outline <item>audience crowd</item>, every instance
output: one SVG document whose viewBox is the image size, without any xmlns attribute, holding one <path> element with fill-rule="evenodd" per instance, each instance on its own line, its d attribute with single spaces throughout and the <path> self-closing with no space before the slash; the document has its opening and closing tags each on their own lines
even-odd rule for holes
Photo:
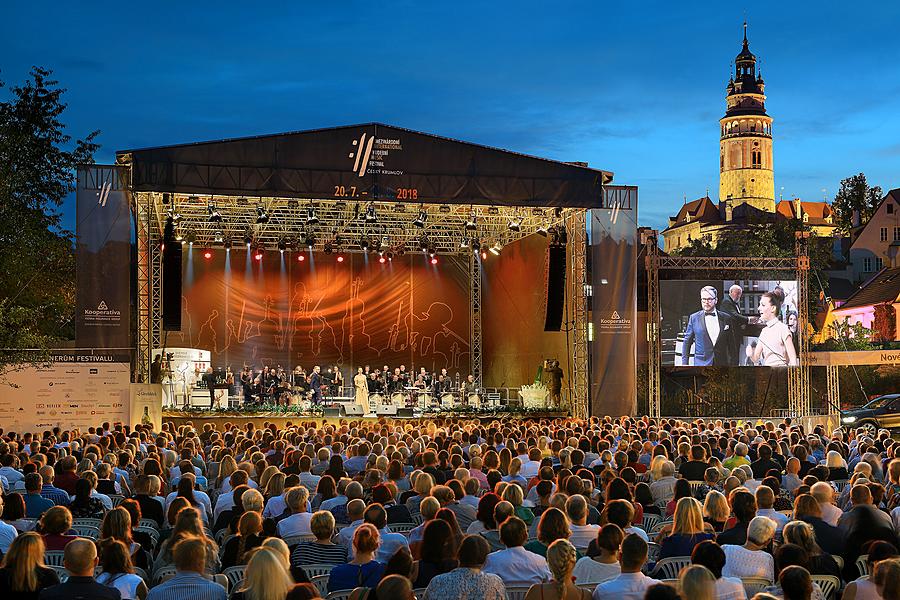
<svg viewBox="0 0 900 600">
<path fill-rule="evenodd" d="M 806 429 L 794 422 L 749 422 L 605 417 L 588 420 L 460 419 L 316 422 L 234 426 L 164 424 L 162 430 L 106 424 L 86 431 L 0 432 L 0 555 L 0 598 L 6 599 L 289 600 L 326 597 L 356 600 L 642 600 L 669 599 L 900 600 L 900 445 L 885 431 Z"/>
</svg>

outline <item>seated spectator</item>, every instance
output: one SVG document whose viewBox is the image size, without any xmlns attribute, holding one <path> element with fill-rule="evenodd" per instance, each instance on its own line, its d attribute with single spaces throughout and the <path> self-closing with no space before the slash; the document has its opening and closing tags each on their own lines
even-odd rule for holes
<svg viewBox="0 0 900 600">
<path fill-rule="evenodd" d="M 2 519 L 3 523 L 11 526 L 19 533 L 30 531 L 34 528 L 34 522 L 26 517 L 26 508 L 23 494 L 13 493 L 6 496 L 2 497 Z"/>
<path fill-rule="evenodd" d="M 588 525 L 587 520 L 588 514 L 587 503 L 584 497 L 580 494 L 569 497 L 566 503 L 566 513 L 571 523 L 570 527 L 571 533 L 569 540 L 577 549 L 587 549 L 590 543 L 595 539 L 600 528 L 599 525 Z M 617 500 L 610 504 L 625 502 L 621 500 Z M 630 516 L 627 522 L 631 522 Z"/>
<path fill-rule="evenodd" d="M 781 596 L 786 600 L 810 600 L 811 598 L 824 597 L 814 595 L 814 590 L 817 586 L 813 583 L 807 570 L 799 566 L 790 566 L 780 571 L 778 579 Z"/>
<path fill-rule="evenodd" d="M 755 496 L 757 504 L 757 516 L 764 516 L 773 520 L 776 524 L 776 539 L 781 539 L 781 533 L 784 527 L 791 520 L 785 515 L 775 510 L 774 507 L 776 497 L 775 490 L 765 485 L 761 485 L 757 488 Z"/>
<path fill-rule="evenodd" d="M 715 597 L 719 600 L 743 600 L 747 597 L 740 577 L 722 577 L 722 570 L 726 562 L 726 555 L 722 548 L 713 541 L 704 541 L 695 546 L 691 556 L 691 563 L 695 565 L 701 565 L 708 569 L 715 579 Z"/>
<path fill-rule="evenodd" d="M 231 596 L 231 600 L 283 600 L 294 583 L 280 556 L 272 549 L 265 547 L 253 549 L 245 571 L 243 581 L 240 586 Z"/>
<path fill-rule="evenodd" d="M 693 564 L 682 569 L 678 576 L 679 582 L 678 587 L 685 598 L 693 600 L 716 600 L 716 578 L 707 568 L 701 565 Z"/>
<path fill-rule="evenodd" d="M 807 553 L 808 559 L 806 567 L 812 575 L 829 575 L 841 578 L 841 573 L 837 563 L 831 555 L 823 552 L 817 543 L 812 525 L 801 521 L 792 521 L 783 528 L 783 538 L 785 543 L 797 545 Z"/>
<path fill-rule="evenodd" d="M 600 583 L 618 576 L 621 572 L 618 556 L 624 536 L 622 529 L 614 524 L 610 523 L 602 527 L 597 536 L 596 547 L 599 552 L 596 556 L 587 556 L 579 559 L 574 567 L 573 574 L 576 584 L 580 585 L 585 584 Z"/>
<path fill-rule="evenodd" d="M 853 506 L 840 517 L 838 527 L 844 535 L 844 541 L 842 554 L 845 560 L 843 572 L 846 580 L 852 579 L 856 574 L 855 561 L 862 553 L 861 549 L 865 544 L 876 540 L 897 543 L 897 536 L 893 529 L 893 523 L 888 515 L 874 506 L 871 491 L 867 485 L 857 484 L 851 489 L 850 498 Z"/>
<path fill-rule="evenodd" d="M 840 554 L 843 550 L 843 535 L 839 529 L 828 524 L 822 519 L 821 506 L 814 496 L 810 494 L 802 494 L 797 496 L 794 506 L 794 519 L 810 524 L 813 528 L 817 544 L 826 552 L 830 554 Z"/>
<path fill-rule="evenodd" d="M 604 502 L 608 503 L 614 500 L 623 500 L 629 502 L 632 506 L 634 510 L 633 524 L 638 525 L 642 525 L 644 511 L 643 506 L 639 503 L 635 501 L 628 484 L 621 477 L 617 477 L 610 480 L 606 487 Z"/>
<path fill-rule="evenodd" d="M 876 585 L 869 575 L 865 575 L 847 583 L 841 600 L 882 600 Z M 890 543 L 879 541 L 874 541 L 863 549 L 867 552 L 866 562 L 868 573 L 872 574 L 877 563 L 884 560 L 900 556 L 896 547 Z"/>
<path fill-rule="evenodd" d="M 900 559 L 896 558 L 890 558 L 878 562 L 874 567 L 872 579 L 881 598 L 885 600 L 896 598 L 900 598 Z"/>
<path fill-rule="evenodd" d="M 738 489 L 733 492 L 731 496 L 731 502 L 732 508 L 736 521 L 732 527 L 726 529 L 717 536 L 717 542 L 721 545 L 732 545 L 739 546 L 745 543 L 747 535 L 747 529 L 751 521 L 756 515 L 757 508 L 755 496 L 749 492 Z"/>
<path fill-rule="evenodd" d="M 625 501 L 619 500 L 613 500 L 604 509 L 604 514 L 607 522 L 618 525 L 626 536 L 633 533 L 642 537 L 645 541 L 649 542 L 649 538 L 646 532 L 642 528 L 634 527 L 632 524 L 633 509 L 631 504 Z M 589 549 L 589 554 L 594 555 L 592 554 Z"/>
<path fill-rule="evenodd" d="M 523 520 L 528 526 L 534 521 L 534 515 L 530 508 L 524 506 L 524 495 L 523 490 L 518 484 L 513 484 L 506 487 L 502 495 L 503 499 L 513 505 L 515 515 Z"/>
<path fill-rule="evenodd" d="M 290 516 L 279 521 L 276 528 L 279 536 L 284 539 L 296 536 L 307 535 L 311 535 L 310 521 L 312 516 L 307 510 L 308 491 L 305 487 L 299 486 L 290 488 L 285 494 L 287 506 L 291 512 Z"/>
<path fill-rule="evenodd" d="M 527 539 L 527 528 L 522 520 L 514 516 L 509 516 L 500 526 L 500 538 L 506 548 L 489 554 L 483 569 L 485 573 L 492 573 L 499 576 L 507 587 L 521 587 L 550 580 L 551 576 L 546 560 L 540 556 L 525 550 L 523 546 Z"/>
<path fill-rule="evenodd" d="M 54 469 L 50 466 L 44 466 L 39 470 L 43 483 L 40 492 L 41 496 L 51 501 L 57 506 L 67 506 L 69 503 L 69 494 L 64 490 L 53 485 L 55 478 Z"/>
<path fill-rule="evenodd" d="M 820 506 L 821 519 L 833 527 L 838 527 L 838 521 L 844 513 L 834 503 L 834 489 L 830 484 L 823 482 L 816 482 L 811 487 L 809 493 L 816 499 Z"/>
<path fill-rule="evenodd" d="M 101 525 L 101 539 L 116 539 L 123 542 L 129 550 L 133 565 L 145 570 L 150 569 L 150 555 L 133 537 L 132 533 L 133 529 L 130 514 L 125 508 L 120 506 L 107 513 Z"/>
<path fill-rule="evenodd" d="M 294 549 L 291 555 L 291 568 L 296 568 L 311 564 L 342 564 L 348 561 L 348 547 L 331 542 L 335 526 L 333 515 L 328 511 L 318 511 L 312 515 L 310 522 L 310 528 L 316 539 L 312 541 L 302 541 Z"/>
<path fill-rule="evenodd" d="M 387 563 L 397 550 L 401 548 L 409 549 L 408 539 L 402 534 L 390 532 L 387 526 L 387 519 L 386 512 L 382 506 L 378 504 L 371 504 L 366 509 L 364 513 L 364 522 L 375 526 L 379 533 L 380 543 L 376 557 L 377 560 L 383 563 Z"/>
<path fill-rule="evenodd" d="M 526 550 L 545 557 L 548 546 L 558 539 L 569 539 L 571 535 L 568 520 L 563 512 L 556 508 L 552 507 L 543 513 L 539 521 L 537 529 L 537 539 L 529 542 L 524 546 Z"/>
<path fill-rule="evenodd" d="M 42 514 L 57 504 L 53 501 L 40 495 L 43 485 L 42 476 L 37 472 L 25 475 L 24 480 L 25 490 L 24 501 L 26 508 L 26 517 L 33 519 L 40 518 Z"/>
<path fill-rule="evenodd" d="M 380 544 L 380 537 L 376 527 L 365 522 L 355 531 L 353 539 L 353 557 L 350 562 L 336 566 L 331 570 L 327 587 L 329 591 L 353 589 L 360 586 L 372 588 L 380 581 L 385 567 L 384 563 L 374 560 Z"/>
<path fill-rule="evenodd" d="M 33 532 L 26 532 L 17 537 L 11 544 L 9 550 L 5 553 L 0 570 L 0 597 L 7 598 L 17 598 L 23 600 L 36 600 L 42 590 L 58 584 L 60 579 L 55 571 L 44 564 L 45 546 L 40 535 Z"/>
<path fill-rule="evenodd" d="M 676 505 L 679 500 L 683 498 L 692 498 L 692 493 L 690 483 L 684 479 L 678 479 L 675 484 L 673 498 L 666 504 L 665 513 L 666 518 L 674 515 Z"/>
<path fill-rule="evenodd" d="M 640 504 L 642 509 L 643 514 L 649 514 L 662 515 L 662 509 L 656 505 L 653 499 L 652 493 L 648 484 L 642 482 L 635 485 L 634 499 L 636 504 Z"/>
<path fill-rule="evenodd" d="M 675 465 L 670 461 L 665 461 L 660 464 L 659 471 L 660 477 L 649 485 L 655 503 L 663 500 L 670 500 L 674 495 L 674 491 L 676 480 L 674 477 L 675 471 Z"/>
<path fill-rule="evenodd" d="M 425 594 L 425 600 L 507 600 L 504 583 L 499 576 L 481 571 L 488 556 L 489 546 L 482 537 L 475 535 L 467 535 L 463 539 L 458 552 L 459 567 L 448 573 L 435 576 L 428 585 Z"/>
<path fill-rule="evenodd" d="M 646 590 L 658 581 L 643 574 L 640 569 L 646 563 L 648 554 L 648 543 L 638 535 L 632 534 L 624 538 L 619 555 L 619 560 L 621 567 L 621 573 L 616 577 L 599 584 L 595 589 L 592 595 L 593 600 L 643 600 Z"/>
<path fill-rule="evenodd" d="M 721 492 L 714 490 L 710 490 L 705 497 L 703 505 L 703 514 L 704 522 L 710 525 L 714 533 L 721 533 L 724 529 L 731 511 L 731 509 L 725 496 Z"/>
<path fill-rule="evenodd" d="M 551 573 L 553 577 L 552 581 L 545 583 L 537 583 L 531 586 L 526 595 L 524 600 L 562 600 L 573 599 L 590 600 L 592 592 L 576 586 L 573 580 L 572 573 L 578 558 L 577 551 L 571 543 L 564 539 L 560 539 L 553 542 L 547 550 L 547 562 Z"/>
<path fill-rule="evenodd" d="M 775 536 L 775 523 L 766 517 L 754 517 L 749 524 L 746 534 L 746 542 L 742 545 L 727 544 L 722 546 L 726 556 L 726 562 L 722 572 L 723 576 L 740 578 L 749 577 L 760 577 L 773 582 L 775 578 L 774 561 L 772 555 L 766 551 Z"/>
<path fill-rule="evenodd" d="M 708 467 L 706 456 L 706 452 L 703 446 L 699 445 L 692 445 L 690 452 L 690 461 L 682 462 L 679 467 L 678 471 L 682 478 L 689 481 L 696 482 L 704 481 L 705 473 Z"/>
<path fill-rule="evenodd" d="M 702 509 L 700 503 L 695 499 L 689 496 L 680 498 L 674 515 L 673 527 L 670 532 L 662 539 L 659 559 L 677 556 L 690 556 L 695 546 L 701 542 L 715 539 L 715 534 L 711 531 L 711 527 L 705 524 L 702 517 Z"/>
<path fill-rule="evenodd" d="M 846 462 L 839 452 L 832 450 L 827 453 L 826 458 L 826 466 L 828 469 L 828 474 L 827 481 L 843 481 L 849 479 L 849 475 Z"/>
<path fill-rule="evenodd" d="M 68 600 L 84 598 L 94 600 L 119 600 L 121 596 L 119 590 L 114 587 L 108 587 L 94 580 L 94 573 L 98 563 L 96 547 L 91 540 L 79 538 L 66 545 L 64 552 L 64 567 L 70 573 L 66 582 L 42 590 L 38 596 L 39 600 Z"/>
<path fill-rule="evenodd" d="M 140 526 L 142 515 L 140 511 L 140 506 L 133 498 L 129 498 L 122 501 L 118 507 L 125 509 L 129 513 L 131 528 L 131 533 L 133 541 L 137 542 L 144 550 L 151 554 L 155 549 L 155 544 L 151 535 L 144 531 L 135 529 Z"/>
<path fill-rule="evenodd" d="M 397 504 L 391 486 L 387 484 L 379 484 L 371 489 L 372 502 L 380 504 L 385 508 L 387 515 L 388 525 L 395 523 L 409 523 L 413 521 L 412 515 L 406 506 Z"/>
<path fill-rule="evenodd" d="M 60 551 L 64 550 L 67 544 L 78 537 L 74 535 L 68 535 L 67 533 L 72 527 L 73 521 L 72 516 L 68 509 L 64 506 L 54 506 L 45 513 L 38 524 L 39 529 L 43 535 L 43 540 L 47 551 Z"/>
<path fill-rule="evenodd" d="M 205 544 L 207 549 L 203 554 L 204 558 L 207 562 L 205 572 L 210 575 L 217 573 L 220 567 L 218 555 L 218 548 L 213 540 L 206 537 L 199 510 L 192 507 L 186 507 L 178 513 L 172 533 L 168 539 L 162 544 L 159 550 L 157 560 L 157 565 L 169 565 L 175 562 L 174 550 L 178 543 L 187 538 L 198 538 Z"/>
<path fill-rule="evenodd" d="M 258 512 L 252 511 L 243 514 L 239 521 L 237 535 L 233 536 L 225 542 L 222 552 L 221 563 L 222 569 L 247 563 L 246 553 L 262 544 L 264 539 L 261 535 L 262 531 L 262 517 Z"/>
<path fill-rule="evenodd" d="M 480 534 L 489 544 L 492 552 L 502 550 L 506 547 L 501 539 L 500 530 L 500 525 L 508 518 L 513 515 L 514 510 L 511 504 L 505 501 L 498 502 L 494 509 L 494 520 L 498 525 L 495 530 L 485 531 Z"/>
<path fill-rule="evenodd" d="M 189 598 L 208 600 L 225 600 L 227 596 L 225 589 L 220 585 L 207 578 L 205 574 L 208 565 L 213 562 L 208 555 L 210 547 L 206 540 L 197 536 L 185 536 L 178 539 L 172 548 L 171 555 L 177 570 L 175 576 L 162 583 L 153 587 L 147 596 L 147 600 L 182 600 Z M 190 511 L 197 512 L 195 508 L 186 508 L 182 512 Z M 199 521 L 199 513 L 195 518 Z"/>
<path fill-rule="evenodd" d="M 163 506 L 154 496 L 151 488 L 152 484 L 151 479 L 152 476 L 141 475 L 136 477 L 133 483 L 135 494 L 133 498 L 140 506 L 143 517 L 155 521 L 160 528 L 163 526 L 165 518 Z"/>
<path fill-rule="evenodd" d="M 0 521 L 0 557 L 8 551 L 9 547 L 18 534 L 17 529 L 11 524 L 4 521 Z M 0 512 L 4 511 L 4 499 L 0 496 Z M 14 496 L 18 496 L 21 503 L 21 494 L 13 494 Z M 23 512 L 24 505 L 21 505 L 22 509 L 20 512 Z"/>
<path fill-rule="evenodd" d="M 477 510 L 469 505 L 461 504 L 455 493 L 450 487 L 443 485 L 439 485 L 432 488 L 431 493 L 440 503 L 442 508 L 446 508 L 454 513 L 461 529 L 466 530 L 476 519 Z"/>
<path fill-rule="evenodd" d="M 411 553 L 415 559 L 420 556 L 419 549 L 427 522 L 435 518 L 440 509 L 440 503 L 434 498 L 429 496 L 422 499 L 419 506 L 419 513 L 423 520 L 422 523 L 411 530 L 408 537 Z M 494 494 L 486 494 L 494 497 L 497 498 Z"/>
<path fill-rule="evenodd" d="M 123 600 L 144 600 L 148 592 L 147 585 L 140 576 L 135 574 L 129 550 L 125 544 L 119 540 L 107 539 L 100 542 L 100 549 L 99 564 L 102 572 L 95 578 L 98 583 L 117 589 Z"/>
<path fill-rule="evenodd" d="M 772 458 L 773 452 L 771 447 L 763 443 L 758 446 L 757 453 L 758 457 L 756 461 L 752 462 L 750 466 L 753 478 L 757 480 L 762 480 L 770 470 L 775 470 L 779 472 L 782 470 L 782 466 Z"/>
<path fill-rule="evenodd" d="M 458 566 L 456 539 L 448 523 L 438 518 L 429 522 L 425 528 L 422 543 L 421 557 L 416 563 L 416 578 L 414 584 L 414 589 L 425 588 L 435 576 L 452 571 Z"/>
<path fill-rule="evenodd" d="M 93 489 L 89 481 L 84 478 L 80 478 L 75 484 L 75 494 L 68 507 L 74 518 L 91 518 L 102 519 L 106 512 L 106 508 L 99 498 L 90 497 Z"/>
</svg>

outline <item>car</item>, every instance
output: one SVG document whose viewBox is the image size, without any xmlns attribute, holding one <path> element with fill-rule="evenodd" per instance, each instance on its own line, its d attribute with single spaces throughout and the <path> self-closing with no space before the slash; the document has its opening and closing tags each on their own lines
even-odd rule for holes
<svg viewBox="0 0 900 600">
<path fill-rule="evenodd" d="M 862 428 L 870 435 L 874 437 L 879 429 L 885 429 L 889 430 L 900 429 L 900 394 L 888 394 L 877 397 L 861 407 L 841 412 L 841 424 L 847 429 L 853 429 Z"/>
</svg>

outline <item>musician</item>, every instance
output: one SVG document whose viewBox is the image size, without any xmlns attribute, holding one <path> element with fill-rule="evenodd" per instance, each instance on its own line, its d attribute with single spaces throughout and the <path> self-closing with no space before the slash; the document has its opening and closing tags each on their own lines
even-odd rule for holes
<svg viewBox="0 0 900 600">
<path fill-rule="evenodd" d="M 451 392 L 451 382 L 449 377 L 442 373 L 437 378 L 434 385 L 434 395 L 439 398 L 444 394 Z"/>
<path fill-rule="evenodd" d="M 253 399 L 253 374 L 250 366 L 245 365 L 242 370 L 240 376 L 240 382 L 242 390 L 243 400 L 244 404 L 250 403 Z"/>
<path fill-rule="evenodd" d="M 409 374 L 406 370 L 406 366 L 402 364 L 401 364 L 399 368 L 400 370 L 400 375 L 401 379 L 404 383 L 404 385 L 408 385 L 410 378 Z"/>
<path fill-rule="evenodd" d="M 215 386 L 216 378 L 213 369 L 210 365 L 202 376 L 202 379 L 208 390 L 210 399 L 210 410 L 213 409 L 215 402 Z"/>
<path fill-rule="evenodd" d="M 561 390 L 562 386 L 563 372 L 559 365 L 559 360 L 554 360 L 548 370 L 546 371 L 549 377 L 550 385 L 550 399 L 553 407 L 558 409 L 561 405 Z"/>
<path fill-rule="evenodd" d="M 403 392 L 405 387 L 405 382 L 401 376 L 399 368 L 395 368 L 393 373 L 390 378 L 388 391 L 390 395 L 397 392 Z"/>
<path fill-rule="evenodd" d="M 370 371 L 367 381 L 367 388 L 369 395 L 382 393 L 382 387 L 381 383 L 378 379 L 375 371 Z"/>
<path fill-rule="evenodd" d="M 344 384 L 344 380 L 341 369 L 338 365 L 334 365 L 333 370 L 333 390 L 332 395 L 337 396 L 342 395 L 343 391 Z"/>
<path fill-rule="evenodd" d="M 477 394 L 477 387 L 474 381 L 474 376 L 470 374 L 467 376 L 466 380 L 461 389 L 463 396 L 467 400 L 470 395 Z"/>
<path fill-rule="evenodd" d="M 294 393 L 300 396 L 302 400 L 308 400 L 310 388 L 308 378 L 302 367 L 297 366 L 292 374 L 292 388 Z"/>
<path fill-rule="evenodd" d="M 355 390 L 356 401 L 363 409 L 363 414 L 367 414 L 369 411 L 368 394 L 368 380 L 361 367 L 359 367 L 353 379 Z"/>
<path fill-rule="evenodd" d="M 309 381 L 312 392 L 312 402 L 316 405 L 320 404 L 322 400 L 322 392 L 321 388 L 322 384 L 321 369 L 320 365 L 316 365 L 310 375 Z"/>
<path fill-rule="evenodd" d="M 432 382 L 432 378 L 426 371 L 425 367 L 421 367 L 419 372 L 418 377 L 422 379 L 427 387 L 430 387 Z"/>
</svg>

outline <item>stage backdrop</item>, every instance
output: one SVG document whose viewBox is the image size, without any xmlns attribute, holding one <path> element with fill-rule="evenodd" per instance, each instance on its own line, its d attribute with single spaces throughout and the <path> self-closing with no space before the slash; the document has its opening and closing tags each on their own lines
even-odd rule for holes
<svg viewBox="0 0 900 600">
<path fill-rule="evenodd" d="M 431 265 L 425 255 L 417 253 L 394 258 L 392 262 L 380 264 L 377 255 L 345 254 L 342 264 L 332 255 L 303 253 L 306 259 L 298 262 L 296 253 L 267 251 L 262 261 L 253 260 L 242 246 L 228 253 L 218 248 L 211 259 L 203 258 L 203 249 L 194 246 L 185 251 L 182 332 L 169 332 L 165 345 L 211 350 L 213 367 L 230 366 L 236 371 L 244 364 L 314 367 L 338 364 L 349 377 L 349 369 L 368 364 L 374 367 L 407 365 L 408 370 L 447 368 L 452 375 L 469 373 L 469 285 L 465 261 L 442 255 L 437 265 Z"/>
</svg>

